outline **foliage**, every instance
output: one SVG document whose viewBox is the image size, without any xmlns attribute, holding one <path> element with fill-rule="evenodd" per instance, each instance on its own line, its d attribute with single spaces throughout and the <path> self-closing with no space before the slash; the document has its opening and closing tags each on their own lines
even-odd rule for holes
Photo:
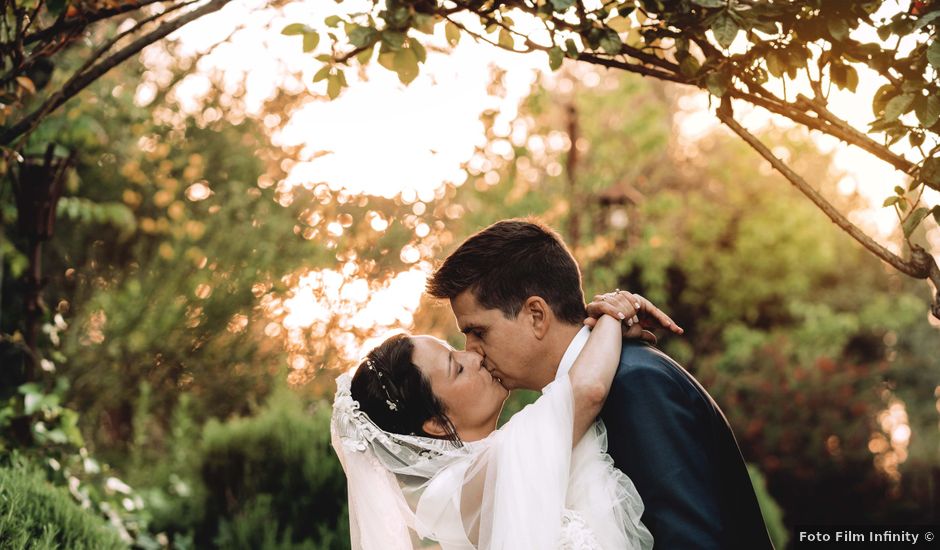
<svg viewBox="0 0 940 550">
<path fill-rule="evenodd" d="M 43 473 L 48 482 L 62 490 L 68 489 L 67 499 L 77 501 L 85 513 L 108 518 L 108 529 L 120 535 L 122 540 L 144 546 L 154 541 L 147 533 L 149 516 L 138 493 L 116 476 L 108 464 L 104 464 L 90 456 L 78 427 L 79 413 L 61 404 L 69 387 L 68 378 L 58 376 L 55 380 L 55 387 L 48 391 L 37 383 L 22 384 L 0 407 L 0 446 L 7 455 L 2 464 L 15 468 L 6 473 L 27 476 Z M 31 466 L 29 471 L 18 469 L 27 459 L 40 466 Z M 55 536 L 59 538 L 73 536 L 70 531 Z"/>
<path fill-rule="evenodd" d="M 762 514 L 772 542 L 775 548 L 785 548 L 789 539 L 783 520 L 782 510 L 770 495 L 767 490 L 765 480 L 759 469 L 754 466 L 749 464 L 747 468 L 750 479 L 755 491 Z"/>
<path fill-rule="evenodd" d="M 445 2 L 375 2 L 372 10 L 327 18 L 324 25 L 343 32 L 330 32 L 332 53 L 318 56 L 324 65 L 317 78 L 327 79 L 329 95 L 335 98 L 346 84 L 342 68 L 354 59 L 365 66 L 374 57 L 407 84 L 417 77 L 436 27 L 442 27 L 447 42 L 454 45 L 463 33 L 509 51 L 546 53 L 551 67 L 557 70 L 565 58 L 696 87 L 722 99 L 717 117 L 768 161 L 819 208 L 872 253 L 915 279 L 931 279 L 940 292 L 940 271 L 933 257 L 909 237 L 930 213 L 940 223 L 940 206 L 921 203 L 925 188 L 940 190 L 940 43 L 936 38 L 940 17 L 940 3 L 916 2 L 909 12 L 880 10 L 882 3 L 874 0 L 850 3 L 824 2 L 756 3 L 719 0 L 629 0 L 586 5 L 580 2 L 551 0 L 538 2 L 449 4 Z M 734 120 L 731 98 L 754 105 L 865 150 L 912 178 L 908 188 L 899 187 L 884 205 L 895 207 L 911 257 L 899 257 L 859 230 L 849 220 L 764 143 Z M 871 100 L 874 117 L 867 131 L 857 130 L 828 110 L 828 92 L 833 85 L 855 94 L 862 67 L 866 78 L 884 83 Z M 919 160 L 912 162 L 889 147 L 905 137 Z M 786 82 L 804 87 L 813 97 L 788 94 Z M 880 40 L 867 42 L 858 38 L 868 30 L 876 32 Z M 940 319 L 940 293 L 934 300 L 933 314 Z M 783 94 L 776 92 L 776 83 L 783 83 Z M 911 48 L 895 47 L 902 40 Z"/>
<path fill-rule="evenodd" d="M 14 549 L 36 549 L 73 548 L 77 550 L 119 549 L 127 547 L 104 521 L 89 511 L 81 508 L 63 488 L 57 488 L 48 483 L 34 467 L 21 458 L 13 458 L 10 464 L 0 467 L 0 547 Z"/>
<path fill-rule="evenodd" d="M 232 420 L 224 424 L 214 421 L 206 425 L 204 433 L 204 448 L 199 467 L 200 479 L 207 489 L 201 508 L 205 516 L 197 528 L 195 541 L 201 546 L 211 543 L 220 548 L 277 548 L 338 549 L 348 547 L 348 534 L 345 513 L 345 479 L 340 465 L 330 445 L 329 418 L 331 409 L 324 403 L 315 403 L 312 408 L 304 407 L 299 397 L 287 389 L 272 395 L 265 408 L 253 417 Z"/>
<path fill-rule="evenodd" d="M 145 0 L 124 2 L 80 2 L 72 0 L 45 1 L 4 1 L 0 15 L 0 106 L 0 145 L 8 153 L 21 146 L 24 140 L 46 117 L 107 72 L 142 50 L 192 21 L 220 9 L 229 0 L 214 0 L 195 9 L 184 11 L 192 2 L 170 2 L 155 10 L 152 1 Z M 69 52 L 77 45 L 86 45 L 90 51 L 84 53 L 80 67 L 69 67 L 64 76 L 61 52 Z M 125 27 L 111 23 L 121 15 L 133 23 Z M 6 174 L 7 162 L 16 158 L 15 154 L 5 155 L 0 175 Z M 40 99 L 40 95 L 47 87 L 49 91 Z"/>
</svg>

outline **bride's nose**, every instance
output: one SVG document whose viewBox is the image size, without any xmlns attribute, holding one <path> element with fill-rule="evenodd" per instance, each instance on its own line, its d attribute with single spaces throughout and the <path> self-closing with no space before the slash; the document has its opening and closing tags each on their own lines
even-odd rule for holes
<svg viewBox="0 0 940 550">
<path fill-rule="evenodd" d="M 469 367 L 475 367 L 481 370 L 485 365 L 483 356 L 475 352 L 467 351 L 464 356 L 465 364 Z"/>
</svg>

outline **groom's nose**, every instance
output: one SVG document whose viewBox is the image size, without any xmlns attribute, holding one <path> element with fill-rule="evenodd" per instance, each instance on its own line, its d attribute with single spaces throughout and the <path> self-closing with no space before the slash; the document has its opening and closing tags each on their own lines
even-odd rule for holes
<svg viewBox="0 0 940 550">
<path fill-rule="evenodd" d="M 471 351 L 483 357 L 484 353 L 479 339 L 471 335 L 468 335 L 466 343 L 466 350 Z"/>
</svg>

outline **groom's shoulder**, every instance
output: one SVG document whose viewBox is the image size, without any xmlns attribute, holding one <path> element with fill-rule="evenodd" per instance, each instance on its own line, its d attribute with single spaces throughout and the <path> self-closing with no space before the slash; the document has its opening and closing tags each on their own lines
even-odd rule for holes
<svg viewBox="0 0 940 550">
<path fill-rule="evenodd" d="M 642 386 L 659 383 L 670 385 L 677 384 L 682 387 L 697 384 L 692 379 L 691 375 L 669 356 L 654 346 L 644 341 L 625 341 L 622 348 L 619 365 L 615 378 L 615 385 L 627 385 L 636 388 L 638 383 Z"/>
<path fill-rule="evenodd" d="M 673 359 L 654 346 L 644 341 L 624 341 L 622 348 L 618 372 L 629 371 L 650 372 L 662 372 L 667 373 L 680 366 Z"/>
</svg>

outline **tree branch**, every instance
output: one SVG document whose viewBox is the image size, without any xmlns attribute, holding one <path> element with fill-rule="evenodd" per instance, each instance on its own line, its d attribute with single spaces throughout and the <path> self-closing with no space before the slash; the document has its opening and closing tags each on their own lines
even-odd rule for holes
<svg viewBox="0 0 940 550">
<path fill-rule="evenodd" d="M 34 42 L 48 40 L 62 34 L 84 28 L 96 22 L 118 15 L 134 11 L 151 4 L 163 2 L 167 0 L 144 0 L 137 2 L 124 4 L 118 7 L 100 10 L 89 14 L 66 19 L 62 16 L 52 25 L 24 37 L 24 45 L 28 45 Z"/>
<path fill-rule="evenodd" d="M 612 59 L 600 57 L 596 55 L 587 53 L 580 53 L 576 59 L 607 67 L 616 68 L 642 75 L 687 85 L 695 85 L 679 75 L 669 73 L 653 68 L 642 65 L 628 63 Z"/>
<path fill-rule="evenodd" d="M 0 145 L 10 145 L 15 140 L 22 139 L 34 129 L 45 116 L 63 104 L 111 69 L 139 52 L 147 46 L 163 38 L 187 24 L 205 15 L 219 10 L 231 0 L 213 0 L 208 3 L 161 26 L 131 43 L 81 74 L 74 75 L 60 90 L 53 94 L 36 110 L 22 118 L 0 136 Z"/>
<path fill-rule="evenodd" d="M 174 5 L 163 11 L 147 17 L 139 21 L 131 28 L 118 34 L 109 40 L 97 50 L 91 54 L 85 64 L 73 74 L 78 75 L 84 71 L 106 52 L 112 48 L 119 40 L 138 31 L 145 25 L 168 15 L 184 7 L 194 4 L 201 0 L 187 0 L 187 1 Z M 0 80 L 0 88 L 30 68 L 38 59 L 49 56 L 48 48 L 42 48 L 35 50 L 19 67 L 12 67 Z"/>
<path fill-rule="evenodd" d="M 718 118 L 765 159 L 784 177 L 819 208 L 838 226 L 875 255 L 896 269 L 914 278 L 931 280 L 937 289 L 940 289 L 940 270 L 932 256 L 918 247 L 913 247 L 914 256 L 913 261 L 906 261 L 875 241 L 852 223 L 805 180 L 780 159 L 773 154 L 769 148 L 734 119 L 730 98 L 725 95 L 717 113 Z M 940 293 L 933 299 L 932 312 L 936 318 L 940 318 Z"/>
</svg>

